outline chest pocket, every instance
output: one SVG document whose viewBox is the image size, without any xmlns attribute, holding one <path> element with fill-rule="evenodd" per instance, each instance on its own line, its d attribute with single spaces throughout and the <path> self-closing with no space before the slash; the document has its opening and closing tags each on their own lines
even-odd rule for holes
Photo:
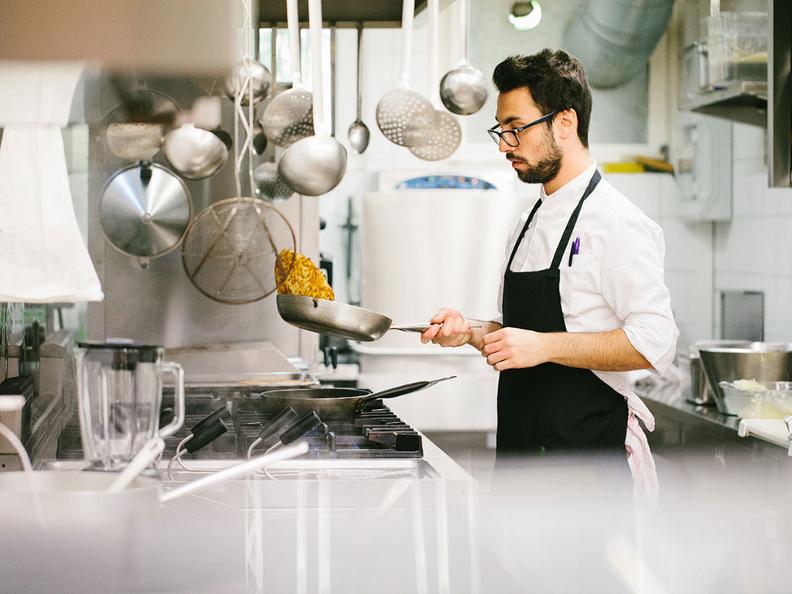
<svg viewBox="0 0 792 594">
<path fill-rule="evenodd" d="M 565 311 L 578 310 L 582 303 L 575 304 L 577 296 L 601 295 L 600 286 L 600 273 L 597 258 L 591 254 L 578 254 L 573 257 L 572 266 L 568 266 L 568 260 L 562 264 L 561 269 L 560 290 Z"/>
</svg>

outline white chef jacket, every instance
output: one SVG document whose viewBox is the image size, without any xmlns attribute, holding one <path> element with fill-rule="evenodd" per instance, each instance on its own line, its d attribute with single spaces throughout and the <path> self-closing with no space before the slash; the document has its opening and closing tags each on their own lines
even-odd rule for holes
<svg viewBox="0 0 792 594">
<path fill-rule="evenodd" d="M 579 252 L 569 265 L 569 245 L 565 249 L 560 268 L 560 287 L 561 305 L 566 327 L 569 332 L 603 332 L 622 327 L 633 347 L 662 375 L 672 364 L 679 332 L 672 315 L 669 292 L 664 281 L 664 239 L 662 229 L 603 178 L 582 207 L 570 241 L 580 238 Z M 548 269 L 565 227 L 597 167 L 595 162 L 584 172 L 550 195 L 540 188 L 540 205 L 516 252 L 511 268 L 515 273 Z M 593 372 L 624 397 L 635 398 L 629 386 L 627 372 Z M 530 213 L 530 208 L 521 217 L 510 237 L 502 270 L 504 272 L 515 243 Z M 503 284 L 502 279 L 497 303 L 502 314 Z"/>
</svg>

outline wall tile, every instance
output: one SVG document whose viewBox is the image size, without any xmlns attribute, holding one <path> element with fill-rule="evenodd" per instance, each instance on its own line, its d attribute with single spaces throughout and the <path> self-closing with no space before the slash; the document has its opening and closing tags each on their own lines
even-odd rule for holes
<svg viewBox="0 0 792 594">
<path fill-rule="evenodd" d="M 608 174 L 604 177 L 618 190 L 637 206 L 648 216 L 657 222 L 660 216 L 659 202 L 660 198 L 660 175 L 648 173 L 642 174 L 621 174 Z"/>
<path fill-rule="evenodd" d="M 766 150 L 766 132 L 764 128 L 740 123 L 733 124 L 733 154 L 735 159 L 758 158 L 763 163 Z"/>
<path fill-rule="evenodd" d="M 672 217 L 663 217 L 658 222 L 663 230 L 666 247 L 665 264 L 666 270 L 696 270 L 703 274 L 709 274 L 712 266 L 712 224 L 707 222 L 697 223 L 686 222 Z"/>
<path fill-rule="evenodd" d="M 773 218 L 743 217 L 734 219 L 731 223 L 720 223 L 716 225 L 714 262 L 716 274 L 721 271 L 766 275 L 772 276 L 778 273 L 778 261 L 779 253 L 784 250 L 783 239 L 788 232 L 788 223 L 785 219 Z"/>
<path fill-rule="evenodd" d="M 774 280 L 773 289 L 765 295 L 765 339 L 769 341 L 792 342 L 792 278 L 779 277 Z"/>
<path fill-rule="evenodd" d="M 711 337 L 711 301 L 705 297 L 711 294 L 711 283 L 709 275 L 703 274 L 694 270 L 682 271 L 670 271 L 666 270 L 666 282 L 671 294 L 672 308 L 680 334 L 677 348 L 681 348 L 695 341 Z"/>
</svg>

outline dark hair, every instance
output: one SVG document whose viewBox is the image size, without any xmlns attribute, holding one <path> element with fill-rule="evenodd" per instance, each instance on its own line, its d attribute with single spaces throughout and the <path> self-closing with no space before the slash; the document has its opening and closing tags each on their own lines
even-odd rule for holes
<svg viewBox="0 0 792 594">
<path fill-rule="evenodd" d="M 592 103 L 591 93 L 583 67 L 579 60 L 562 50 L 545 49 L 528 56 L 521 55 L 509 57 L 496 66 L 493 75 L 493 81 L 499 92 L 503 93 L 522 87 L 528 87 L 535 103 L 546 113 L 572 108 L 576 111 L 578 122 L 577 133 L 583 145 L 588 147 L 588 133 Z"/>
</svg>

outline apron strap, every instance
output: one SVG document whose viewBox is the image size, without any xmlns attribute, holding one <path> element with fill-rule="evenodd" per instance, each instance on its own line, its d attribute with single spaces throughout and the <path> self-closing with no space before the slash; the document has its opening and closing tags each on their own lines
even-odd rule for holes
<svg viewBox="0 0 792 594">
<path fill-rule="evenodd" d="M 584 202 L 592 193 L 601 179 L 600 172 L 596 169 L 590 181 L 577 206 L 571 215 L 557 248 L 552 262 L 551 269 L 559 269 L 562 260 Z"/>
<path fill-rule="evenodd" d="M 512 262 L 516 254 L 518 248 L 535 214 L 541 205 L 543 200 L 538 199 L 535 204 L 530 213 L 524 225 L 520 234 L 515 242 L 511 255 L 509 259 L 506 267 L 506 271 L 510 270 Z"/>
</svg>

